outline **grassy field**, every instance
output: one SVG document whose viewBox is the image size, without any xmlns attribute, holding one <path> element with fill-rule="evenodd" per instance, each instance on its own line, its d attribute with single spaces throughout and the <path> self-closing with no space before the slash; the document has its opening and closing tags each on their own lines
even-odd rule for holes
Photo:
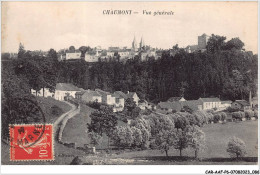
<svg viewBox="0 0 260 175">
<path fill-rule="evenodd" d="M 228 141 L 230 137 L 236 136 L 240 138 L 246 142 L 247 153 L 246 157 L 257 157 L 257 138 L 258 140 L 257 125 L 258 125 L 257 121 L 246 121 L 244 122 L 240 122 L 238 123 L 232 122 L 224 124 L 215 124 L 205 125 L 202 129 L 206 135 L 206 141 L 207 149 L 203 152 L 199 154 L 199 158 L 208 159 L 214 160 L 223 159 L 229 160 L 229 155 L 226 151 Z M 142 151 L 129 152 L 131 151 L 118 154 L 116 157 L 127 158 L 142 158 L 148 159 L 155 156 L 157 157 L 165 156 L 165 154 L 158 150 L 146 150 Z M 183 156 L 194 157 L 194 151 L 188 148 L 188 149 L 183 150 Z M 169 152 L 169 156 L 178 157 L 179 155 L 179 151 L 173 149 Z"/>
<path fill-rule="evenodd" d="M 90 140 L 87 133 L 87 123 L 91 122 L 90 121 L 89 115 L 95 110 L 91 108 L 86 105 L 81 105 L 80 112 L 81 113 L 77 115 L 70 119 L 69 119 L 63 132 L 62 141 L 66 143 L 76 143 L 76 146 L 84 147 L 84 144 L 90 143 Z"/>
<path fill-rule="evenodd" d="M 87 133 L 88 133 L 87 123 L 90 123 L 91 119 L 89 118 L 90 114 L 94 111 L 94 109 L 89 107 L 89 106 L 82 104 L 81 107 L 80 114 L 68 120 L 68 121 L 64 130 L 62 138 L 62 141 L 66 143 L 76 143 L 76 147 L 84 147 L 84 144 L 90 144 L 90 139 Z M 107 148 L 107 144 L 108 142 L 107 137 L 108 136 L 104 135 L 101 140 L 101 141 L 100 145 L 95 148 L 98 149 L 103 149 Z M 118 125 L 121 126 L 125 124 L 121 121 L 118 121 Z"/>
<path fill-rule="evenodd" d="M 70 110 L 72 108 L 69 105 L 64 102 L 60 101 L 58 101 L 50 97 L 45 98 L 43 97 L 36 97 L 38 103 L 42 110 L 44 114 L 46 119 L 46 123 L 54 123 L 54 122 L 61 114 L 66 112 Z M 54 112 L 53 114 L 52 108 L 53 106 L 57 106 L 59 107 L 59 111 L 55 114 Z"/>
</svg>

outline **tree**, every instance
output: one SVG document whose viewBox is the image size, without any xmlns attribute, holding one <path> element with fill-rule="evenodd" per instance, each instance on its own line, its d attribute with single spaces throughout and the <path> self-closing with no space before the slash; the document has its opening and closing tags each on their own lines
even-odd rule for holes
<svg viewBox="0 0 260 175">
<path fill-rule="evenodd" d="M 224 112 L 222 112 L 220 113 L 221 117 L 221 121 L 225 121 L 227 118 L 227 114 Z"/>
<path fill-rule="evenodd" d="M 56 62 L 58 61 L 58 58 L 57 53 L 54 49 L 50 49 L 48 52 L 47 57 L 51 59 Z"/>
<path fill-rule="evenodd" d="M 134 119 L 138 117 L 140 113 L 141 109 L 138 107 L 137 106 L 133 99 L 131 98 L 129 98 L 125 100 L 124 108 L 123 113 L 131 119 Z"/>
<path fill-rule="evenodd" d="M 155 139 L 155 143 L 157 147 L 158 148 L 163 151 L 164 151 L 167 157 L 168 157 L 168 152 L 173 145 L 174 141 L 174 140 L 176 137 L 176 132 L 177 130 L 173 128 L 172 128 L 168 130 L 162 130 L 158 132 L 160 133 L 156 134 Z"/>
<path fill-rule="evenodd" d="M 90 51 L 90 47 L 82 46 L 78 49 L 81 51 L 81 58 L 85 58 L 85 54 L 89 49 Z"/>
<path fill-rule="evenodd" d="M 192 109 L 188 106 L 184 105 L 186 106 L 183 106 L 182 110 L 181 108 L 181 112 L 187 112 L 191 114 L 193 113 L 193 109 Z"/>
<path fill-rule="evenodd" d="M 189 83 L 185 82 L 182 81 L 180 85 L 180 91 L 179 89 L 180 93 L 180 96 L 183 97 L 184 97 L 186 89 L 188 88 L 188 84 Z"/>
<path fill-rule="evenodd" d="M 237 157 L 235 158 L 244 157 L 246 154 L 246 146 L 244 141 L 239 138 L 235 137 L 234 137 L 230 139 L 229 140 L 227 150 L 227 151 L 230 155 L 232 157 Z"/>
<path fill-rule="evenodd" d="M 205 148 L 206 143 L 205 140 L 205 134 L 198 126 L 194 125 L 195 126 L 188 126 L 187 130 L 188 144 L 190 146 L 194 149 L 195 153 L 195 158 L 199 157 L 198 156 L 198 152 L 204 150 Z"/>
<path fill-rule="evenodd" d="M 133 146 L 136 147 L 140 147 L 142 144 L 142 140 L 143 142 L 142 137 L 142 131 L 139 129 L 135 127 L 131 127 L 131 128 L 133 135 L 133 139 L 134 137 L 133 142 Z"/>
<path fill-rule="evenodd" d="M 213 53 L 214 53 L 223 49 L 225 45 L 225 43 L 226 37 L 212 34 L 212 35 L 209 39 L 207 43 L 207 46 L 206 47 L 208 52 Z"/>
<path fill-rule="evenodd" d="M 183 129 L 176 129 L 174 142 L 173 144 L 174 148 L 179 150 L 180 154 L 181 157 L 182 155 L 182 150 L 188 147 L 189 141 L 187 135 L 187 129 L 181 130 Z"/>
<path fill-rule="evenodd" d="M 102 137 L 97 133 L 93 132 L 88 132 L 88 136 L 90 137 L 91 143 L 92 145 L 96 146 L 100 144 L 101 140 Z"/>
<path fill-rule="evenodd" d="M 177 118 L 175 120 L 175 128 L 184 130 L 186 127 L 187 126 L 189 125 L 189 121 L 185 115 L 185 117 L 183 116 L 177 116 Z"/>
<path fill-rule="evenodd" d="M 74 46 L 70 46 L 69 49 L 69 53 L 75 53 L 75 49 L 76 50 Z"/>
<path fill-rule="evenodd" d="M 145 149 L 148 148 L 149 144 L 150 136 L 151 129 L 148 121 L 143 118 L 138 118 L 136 119 L 131 121 L 130 126 L 133 127 L 140 129 L 140 130 L 142 134 L 142 141 L 140 146 Z"/>
<path fill-rule="evenodd" d="M 23 58 L 23 54 L 24 55 L 26 51 L 25 52 L 24 46 L 21 42 L 19 45 L 18 56 L 18 58 Z"/>
<path fill-rule="evenodd" d="M 114 131 L 112 138 L 113 141 L 115 145 L 117 145 L 119 147 L 124 147 L 122 148 L 128 147 L 132 145 L 134 141 L 133 133 L 130 127 L 128 126 L 117 126 L 115 130 Z"/>
<path fill-rule="evenodd" d="M 238 38 L 233 38 L 227 42 L 225 48 L 225 49 L 229 50 L 234 49 L 240 50 L 244 47 L 244 43 Z"/>
<path fill-rule="evenodd" d="M 114 113 L 113 114 L 113 109 L 105 105 L 104 105 L 100 107 L 100 109 L 95 111 L 91 113 L 90 118 L 91 118 L 91 122 L 89 125 L 89 123 L 87 124 L 89 132 L 94 132 L 100 135 L 101 136 L 105 133 L 108 138 L 108 147 L 109 149 L 110 141 L 109 143 L 109 138 L 112 137 L 113 131 L 115 130 L 117 123 L 117 119 Z"/>
</svg>

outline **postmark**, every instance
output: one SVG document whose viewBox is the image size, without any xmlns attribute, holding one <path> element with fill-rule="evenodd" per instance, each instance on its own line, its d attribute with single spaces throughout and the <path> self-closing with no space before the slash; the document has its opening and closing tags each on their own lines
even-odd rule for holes
<svg viewBox="0 0 260 175">
<path fill-rule="evenodd" d="M 53 137 L 53 125 L 51 124 L 20 124 L 16 125 L 10 125 L 9 130 L 10 128 L 10 160 L 13 161 L 20 161 L 41 160 L 54 160 Z"/>
</svg>

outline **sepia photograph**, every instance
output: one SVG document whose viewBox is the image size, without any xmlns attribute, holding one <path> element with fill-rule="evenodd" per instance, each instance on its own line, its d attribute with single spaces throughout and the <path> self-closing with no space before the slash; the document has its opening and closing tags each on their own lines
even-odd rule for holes
<svg viewBox="0 0 260 175">
<path fill-rule="evenodd" d="M 258 165 L 258 1 L 164 2 L 108 2 L 21 2 L 1 1 L 1 165 L 83 165 L 87 167 L 91 165 L 172 165 L 205 165 Z M 246 168 L 241 174 L 258 174 L 259 170 Z M 206 174 L 218 173 L 209 168 Z"/>
</svg>

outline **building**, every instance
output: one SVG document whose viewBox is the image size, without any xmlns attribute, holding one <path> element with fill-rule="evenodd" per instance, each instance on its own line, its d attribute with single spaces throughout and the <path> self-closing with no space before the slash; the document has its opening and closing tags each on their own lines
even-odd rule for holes
<svg viewBox="0 0 260 175">
<path fill-rule="evenodd" d="M 66 54 L 62 54 L 64 53 L 60 54 L 57 54 L 58 58 L 58 61 L 62 61 L 66 60 Z"/>
<path fill-rule="evenodd" d="M 132 44 L 132 50 L 133 52 L 137 52 L 138 51 L 138 47 L 135 37 L 134 38 Z"/>
<path fill-rule="evenodd" d="M 191 53 L 192 53 L 198 50 L 198 45 L 190 45 L 185 48 L 186 52 Z"/>
<path fill-rule="evenodd" d="M 58 100 L 62 101 L 66 99 L 65 98 L 66 96 L 70 96 L 74 98 L 76 97 L 75 95 L 76 93 L 81 91 L 80 89 L 72 84 L 68 83 L 57 83 L 56 86 L 56 88 L 54 96 L 55 99 Z"/>
<path fill-rule="evenodd" d="M 75 94 L 76 98 L 77 99 L 87 103 L 92 102 L 96 102 L 101 103 L 102 101 L 102 97 L 98 92 L 94 91 L 87 89 L 89 90 L 78 92 Z"/>
<path fill-rule="evenodd" d="M 194 111 L 201 110 L 202 110 L 202 106 L 201 101 L 197 100 L 190 100 L 186 101 L 179 101 L 181 104 L 183 109 L 184 106 L 190 107 L 189 108 Z"/>
<path fill-rule="evenodd" d="M 108 92 L 104 91 L 100 89 L 95 89 L 95 91 L 99 93 L 101 95 L 102 99 L 102 103 L 109 105 L 114 105 L 115 103 L 115 98 L 113 95 Z"/>
<path fill-rule="evenodd" d="M 114 94 L 113 93 L 113 97 L 115 97 L 115 102 L 113 110 L 115 112 L 123 111 L 124 107 L 125 100 L 124 99 L 124 98 L 118 96 Z"/>
<path fill-rule="evenodd" d="M 207 43 L 209 38 L 211 37 L 209 36 L 204 33 L 205 34 L 203 34 L 200 36 L 198 36 L 198 50 L 204 51 L 205 50 L 206 50 Z"/>
<path fill-rule="evenodd" d="M 170 112 L 174 112 L 172 111 L 180 112 L 185 106 L 189 108 L 193 111 L 202 110 L 202 108 L 201 101 L 197 100 L 190 100 L 186 101 L 185 99 L 185 101 L 180 99 L 182 101 L 173 101 L 175 100 L 164 102 L 160 102 L 158 105 L 158 109 L 165 110 L 163 111 Z"/>
<path fill-rule="evenodd" d="M 118 55 L 120 55 L 120 58 L 125 59 L 125 58 L 129 58 L 131 55 L 131 50 L 127 49 L 123 50 L 119 50 L 118 52 Z"/>
<path fill-rule="evenodd" d="M 130 92 L 128 91 L 126 95 L 129 97 L 127 98 L 131 98 L 134 99 L 132 100 L 136 103 L 137 107 L 140 99 L 137 94 L 136 92 Z"/>
<path fill-rule="evenodd" d="M 97 54 L 85 53 L 85 61 L 88 62 L 98 62 L 98 60 L 99 56 L 95 55 Z"/>
<path fill-rule="evenodd" d="M 198 100 L 200 101 L 202 106 L 202 110 L 206 110 L 215 109 L 219 108 L 221 104 L 221 102 L 219 98 L 199 98 Z"/>
<path fill-rule="evenodd" d="M 166 101 L 170 102 L 177 101 L 187 101 L 183 98 L 185 97 L 171 97 Z"/>
<path fill-rule="evenodd" d="M 252 109 L 251 108 L 250 103 L 245 100 L 237 100 L 235 101 L 231 104 L 231 108 L 244 111 Z"/>
<path fill-rule="evenodd" d="M 166 101 L 168 102 L 162 102 L 158 103 L 157 108 L 167 112 L 171 112 L 175 111 L 176 112 L 180 112 L 182 108 L 182 104 L 179 102 L 173 101 L 175 102 L 170 102 Z"/>
<path fill-rule="evenodd" d="M 189 45 L 185 48 L 186 52 L 191 53 L 195 52 L 196 51 L 202 51 L 202 52 L 206 51 L 206 49 L 207 43 L 210 37 L 211 36 L 209 36 L 204 33 L 205 34 L 203 34 L 200 36 L 198 36 L 198 44 L 196 45 Z"/>
<path fill-rule="evenodd" d="M 66 53 L 66 60 L 70 60 L 81 59 L 81 53 L 79 52 L 75 52 L 77 53 Z"/>
<path fill-rule="evenodd" d="M 142 36 L 141 39 L 139 46 L 140 49 L 144 47 L 145 45 L 145 44 Z"/>
<path fill-rule="evenodd" d="M 224 110 L 230 107 L 231 107 L 232 101 L 221 101 L 221 105 L 219 106 L 220 110 Z"/>
<path fill-rule="evenodd" d="M 252 108 L 257 108 L 258 106 L 258 97 L 256 96 L 252 98 Z"/>
<path fill-rule="evenodd" d="M 120 98 L 124 99 L 124 101 L 128 99 L 129 98 L 133 99 L 133 101 L 137 104 L 135 105 L 139 106 L 139 102 L 140 98 L 138 97 L 137 93 L 133 92 L 129 92 L 129 90 L 126 94 L 121 91 L 115 91 L 113 95 L 118 98 Z"/>
<path fill-rule="evenodd" d="M 54 93 L 52 92 L 50 92 L 49 88 L 44 88 L 40 89 L 39 91 L 37 91 L 33 89 L 31 89 L 31 94 L 36 95 L 34 96 L 47 97 L 54 97 Z"/>
</svg>

